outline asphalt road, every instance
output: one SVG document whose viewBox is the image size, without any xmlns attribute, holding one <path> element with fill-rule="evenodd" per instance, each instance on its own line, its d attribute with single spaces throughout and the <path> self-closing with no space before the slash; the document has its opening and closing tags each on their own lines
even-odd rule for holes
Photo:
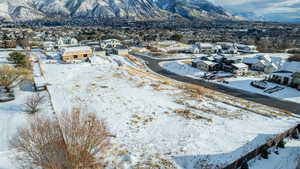
<svg viewBox="0 0 300 169">
<path fill-rule="evenodd" d="M 213 83 L 203 80 L 199 79 L 195 79 L 175 74 L 164 69 L 159 65 L 159 63 L 164 61 L 181 60 L 179 59 L 155 59 L 148 57 L 144 55 L 136 54 L 132 54 L 144 60 L 149 68 L 153 71 L 159 74 L 175 80 L 187 83 L 189 83 L 202 86 L 222 93 L 247 100 L 273 107 L 285 110 L 300 115 L 300 104 L 288 101 L 286 101 L 259 94 L 257 94 L 242 90 L 233 88 L 227 87 L 223 85 Z"/>
</svg>

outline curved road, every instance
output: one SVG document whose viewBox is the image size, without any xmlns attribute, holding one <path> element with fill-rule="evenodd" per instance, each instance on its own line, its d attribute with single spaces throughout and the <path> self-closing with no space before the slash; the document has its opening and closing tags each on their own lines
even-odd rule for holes
<svg viewBox="0 0 300 169">
<path fill-rule="evenodd" d="M 181 76 L 163 69 L 159 64 L 159 63 L 164 61 L 181 60 L 179 59 L 155 59 L 144 55 L 138 54 L 131 54 L 138 57 L 146 61 L 148 67 L 153 71 L 159 74 L 181 82 L 189 83 L 206 87 L 207 88 L 221 92 L 232 96 L 237 97 L 258 103 L 277 108 L 285 110 L 300 115 L 300 104 L 288 101 L 278 99 L 271 97 L 242 90 L 233 88 L 227 87 L 223 85 L 212 83 L 204 80 L 189 78 L 190 77 Z"/>
</svg>

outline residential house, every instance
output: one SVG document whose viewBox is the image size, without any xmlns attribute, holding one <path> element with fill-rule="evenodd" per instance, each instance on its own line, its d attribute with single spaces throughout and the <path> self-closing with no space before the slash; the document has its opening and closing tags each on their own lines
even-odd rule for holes
<svg viewBox="0 0 300 169">
<path fill-rule="evenodd" d="M 278 70 L 279 66 L 281 63 L 281 58 L 277 57 L 271 57 L 267 55 L 258 55 L 255 57 L 248 57 L 243 59 L 243 63 L 247 64 L 252 70 L 261 71 L 262 71 L 266 73 L 270 73 L 275 71 Z"/>
<path fill-rule="evenodd" d="M 194 67 L 200 69 L 200 70 L 209 72 L 210 71 L 215 71 L 220 70 L 220 64 L 216 62 L 215 62 L 212 60 L 207 59 L 206 57 L 201 57 L 203 58 L 197 58 L 192 61 L 192 67 Z"/>
<path fill-rule="evenodd" d="M 71 47 L 62 49 L 60 53 L 61 60 L 66 62 L 76 60 L 81 60 L 86 59 L 91 56 L 93 55 L 93 49 L 87 46 L 83 46 L 81 47 Z"/>
<path fill-rule="evenodd" d="M 200 52 L 200 50 L 198 46 L 196 45 L 192 45 L 192 48 L 190 50 L 191 53 L 195 54 L 199 54 Z"/>
<path fill-rule="evenodd" d="M 280 84 L 290 86 L 292 83 L 293 76 L 293 72 L 287 71 L 279 71 L 275 72 L 269 75 L 270 76 L 266 79 L 269 81 Z"/>
<path fill-rule="evenodd" d="M 47 42 L 43 42 L 43 49 L 47 51 L 50 51 L 54 49 L 55 45 L 55 43 L 54 42 L 46 41 Z"/>
<path fill-rule="evenodd" d="M 95 47 L 93 51 L 94 51 L 94 55 L 99 56 L 105 56 L 106 55 L 106 51 L 104 50 L 100 47 Z"/>
<path fill-rule="evenodd" d="M 241 63 L 241 59 L 237 58 L 224 58 L 222 61 L 222 68 L 223 70 L 228 72 L 232 72 L 233 68 L 233 64 Z"/>
<path fill-rule="evenodd" d="M 296 88 L 300 90 L 300 72 L 295 72 L 294 74 L 293 72 L 292 79 L 291 86 Z"/>
<path fill-rule="evenodd" d="M 129 50 L 126 48 L 113 48 L 112 51 L 113 54 L 123 56 L 129 55 Z"/>
<path fill-rule="evenodd" d="M 102 49 L 113 48 L 118 48 L 116 47 L 122 46 L 121 41 L 116 39 L 109 39 L 101 41 L 100 45 Z"/>
<path fill-rule="evenodd" d="M 257 47 L 253 45 L 249 45 L 237 44 L 236 47 L 238 50 L 238 52 L 243 53 L 251 53 L 249 54 L 253 53 L 257 53 L 258 51 L 257 52 Z"/>
<path fill-rule="evenodd" d="M 16 48 L 17 43 L 16 40 L 3 40 L 5 41 L 0 41 L 0 48 Z"/>
<path fill-rule="evenodd" d="M 194 51 L 193 53 L 197 52 L 207 54 L 215 53 L 216 51 L 216 49 L 214 45 L 210 43 L 206 43 L 198 42 L 193 46 L 193 51 Z M 196 49 L 197 48 L 199 49 Z"/>
<path fill-rule="evenodd" d="M 233 65 L 232 63 L 232 68 L 231 72 L 238 75 L 243 75 L 248 72 L 248 65 L 247 65 L 243 63 L 234 63 Z"/>
<path fill-rule="evenodd" d="M 276 83 L 283 85 L 290 86 L 294 88 L 296 88 L 300 90 L 300 72 L 281 71 L 280 71 L 270 74 L 268 78 L 267 79 L 268 81 Z"/>
<path fill-rule="evenodd" d="M 57 41 L 57 46 L 60 48 L 74 46 L 78 46 L 78 40 L 74 38 L 68 37 L 60 37 Z"/>
<path fill-rule="evenodd" d="M 57 42 L 57 46 L 64 46 L 65 44 L 64 40 L 62 39 L 64 38 L 59 38 Z"/>
<path fill-rule="evenodd" d="M 71 38 L 70 43 L 70 45 L 75 46 L 79 45 L 78 44 L 78 40 L 74 38 Z"/>
<path fill-rule="evenodd" d="M 236 46 L 236 44 L 229 42 L 217 42 L 216 44 L 221 47 L 221 49 L 220 53 L 229 54 L 238 54 L 238 50 Z"/>
<path fill-rule="evenodd" d="M 264 72 L 267 73 L 271 73 L 276 71 L 277 69 L 278 71 L 278 66 L 276 64 L 272 63 L 269 64 L 264 67 Z"/>
</svg>

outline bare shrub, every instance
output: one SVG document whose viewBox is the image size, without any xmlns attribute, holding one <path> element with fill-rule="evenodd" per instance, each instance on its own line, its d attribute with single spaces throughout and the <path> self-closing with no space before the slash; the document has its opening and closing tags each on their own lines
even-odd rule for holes
<svg viewBox="0 0 300 169">
<path fill-rule="evenodd" d="M 27 78 L 27 77 L 30 73 L 31 72 L 27 70 L 22 68 L 16 68 L 6 65 L 0 67 L 0 86 L 2 86 L 9 92 L 11 88 L 13 88 L 16 86 L 25 79 Z"/>
<path fill-rule="evenodd" d="M 102 169 L 105 165 L 105 160 L 110 144 L 111 133 L 110 135 L 103 120 L 99 120 L 94 113 L 84 113 L 78 109 L 73 109 L 73 111 L 66 113 L 62 113 L 56 118 L 35 116 L 27 128 L 19 128 L 17 134 L 11 141 L 11 147 L 17 151 L 16 155 L 16 159 L 20 167 L 26 169 L 32 168 L 53 169 Z"/>
<path fill-rule="evenodd" d="M 298 53 L 299 54 L 294 54 L 288 58 L 288 61 L 295 61 L 300 62 L 300 54 Z"/>
<path fill-rule="evenodd" d="M 25 111 L 28 113 L 33 114 L 41 111 L 41 107 L 40 109 L 41 104 L 45 103 L 46 99 L 46 97 L 45 96 L 40 94 L 41 93 L 36 93 L 38 94 L 35 94 L 27 98 L 27 100 L 25 104 Z"/>
</svg>

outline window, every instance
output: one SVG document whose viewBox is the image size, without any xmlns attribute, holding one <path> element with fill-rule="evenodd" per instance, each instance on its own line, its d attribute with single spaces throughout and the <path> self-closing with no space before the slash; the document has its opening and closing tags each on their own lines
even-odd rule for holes
<svg viewBox="0 0 300 169">
<path fill-rule="evenodd" d="M 78 58 L 78 55 L 74 55 L 74 57 L 73 55 L 74 59 Z"/>
<path fill-rule="evenodd" d="M 89 55 L 85 54 L 82 56 L 86 57 Z"/>
</svg>

